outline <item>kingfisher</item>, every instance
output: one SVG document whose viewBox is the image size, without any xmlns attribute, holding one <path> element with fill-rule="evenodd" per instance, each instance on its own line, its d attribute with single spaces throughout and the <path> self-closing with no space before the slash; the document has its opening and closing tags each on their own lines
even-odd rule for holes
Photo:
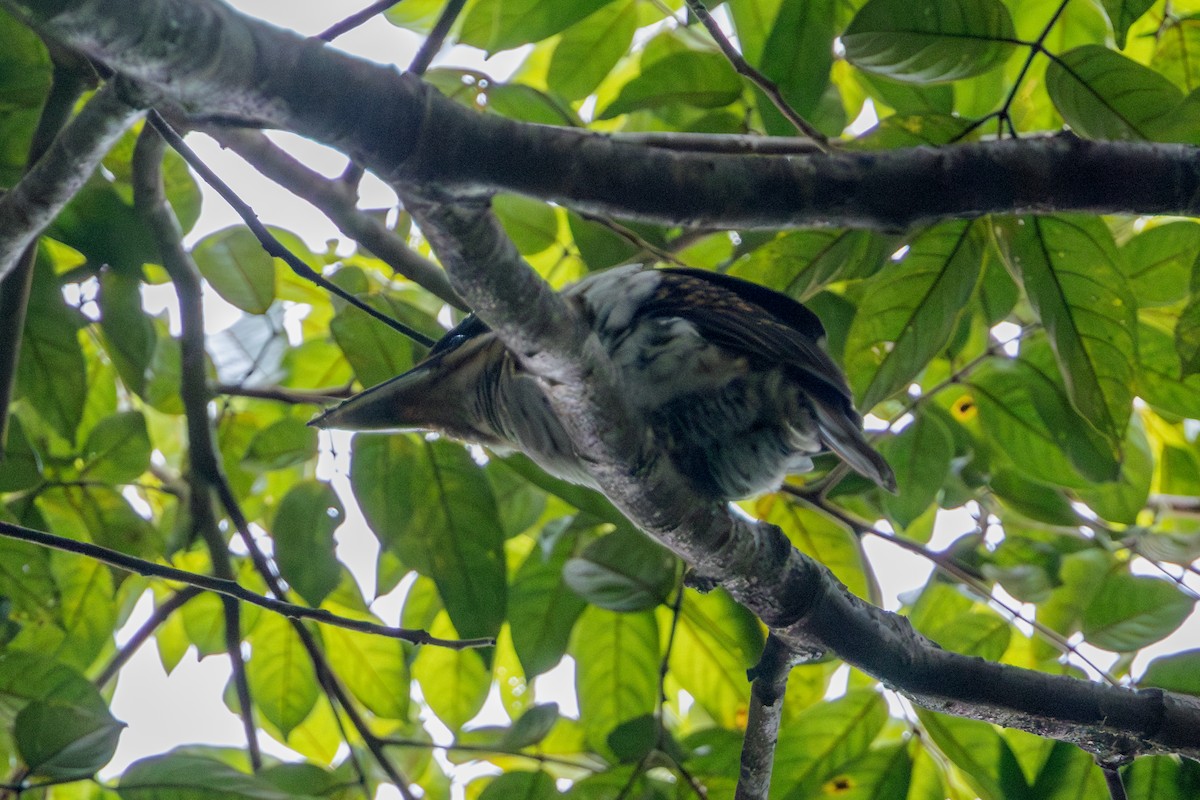
<svg viewBox="0 0 1200 800">
<path fill-rule="evenodd" d="M 787 475 L 812 470 L 812 456 L 828 451 L 883 488 L 895 492 L 895 476 L 887 463 L 867 442 L 845 376 L 823 348 L 825 331 L 818 317 L 801 303 L 755 283 L 724 274 L 689 268 L 652 268 L 630 264 L 590 275 L 562 291 L 612 358 L 628 408 L 653 435 L 653 443 L 700 495 L 723 502 L 777 489 Z M 482 445 L 500 454 L 522 451 L 549 474 L 598 489 L 545 394 L 538 376 L 528 371 L 481 319 L 471 314 L 444 335 L 412 370 L 351 397 L 313 420 L 316 427 L 362 431 L 432 431 L 461 441 Z"/>
</svg>

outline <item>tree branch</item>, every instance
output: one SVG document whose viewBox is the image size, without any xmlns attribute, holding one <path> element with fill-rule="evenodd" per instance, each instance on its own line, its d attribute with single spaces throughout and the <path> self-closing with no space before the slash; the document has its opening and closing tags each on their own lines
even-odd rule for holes
<svg viewBox="0 0 1200 800">
<path fill-rule="evenodd" d="M 160 578 L 240 600 L 294 620 L 306 619 L 347 629 L 422 644 L 446 647 L 457 650 L 495 645 L 492 638 L 449 640 L 431 636 L 424 630 L 393 627 L 364 620 L 342 617 L 323 609 L 304 606 L 257 594 L 234 582 L 141 559 L 94 544 L 35 530 L 0 520 L 0 536 L 28 542 L 42 546 L 87 557 L 119 569 L 148 577 Z"/>
<path fill-rule="evenodd" d="M 768 638 L 759 662 L 750 672 L 752 686 L 745 740 L 742 747 L 739 777 L 734 800 L 766 800 L 768 796 L 788 675 L 793 665 L 792 655 L 786 645 L 772 633 Z"/>
<path fill-rule="evenodd" d="M 1200 213 L 1200 148 L 1175 144 L 1082 141 L 1070 136 L 962 144 L 951 147 L 747 157 L 713 152 L 678 152 L 579 130 L 521 123 L 459 106 L 412 76 L 354 58 L 316 41 L 247 18 L 221 4 L 167 0 L 0 0 L 45 33 L 165 92 L 174 102 L 210 115 L 222 115 L 289 129 L 341 150 L 388 181 L 459 199 L 504 190 L 555 201 L 583 211 L 673 225 L 724 227 L 788 227 L 822 225 L 901 229 L 923 221 L 983 214 L 1061 211 L 1195 215 Z M 163 26 L 170 26 L 172 48 L 159 47 Z"/>
<path fill-rule="evenodd" d="M 122 99 L 116 83 L 106 86 L 96 93 L 73 120 L 66 126 L 45 154 L 12 189 L 0 197 L 0 280 L 14 270 L 21 255 L 36 239 L 84 184 L 115 142 L 142 112 Z"/>
</svg>

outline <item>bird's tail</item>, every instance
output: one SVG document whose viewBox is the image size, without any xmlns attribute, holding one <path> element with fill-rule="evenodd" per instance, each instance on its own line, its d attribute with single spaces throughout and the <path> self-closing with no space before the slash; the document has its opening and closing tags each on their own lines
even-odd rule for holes
<svg viewBox="0 0 1200 800">
<path fill-rule="evenodd" d="M 842 459 L 854 470 L 890 492 L 896 492 L 896 481 L 892 468 L 870 445 L 865 439 L 856 414 L 832 407 L 827 400 L 815 397 L 812 399 L 822 440 L 828 448 Z"/>
</svg>

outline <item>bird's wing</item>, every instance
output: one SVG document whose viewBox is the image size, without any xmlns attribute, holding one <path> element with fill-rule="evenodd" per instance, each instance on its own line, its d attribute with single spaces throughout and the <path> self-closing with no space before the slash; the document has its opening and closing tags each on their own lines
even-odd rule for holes
<svg viewBox="0 0 1200 800">
<path fill-rule="evenodd" d="M 826 333 L 819 319 L 811 310 L 783 294 L 732 276 L 686 268 L 660 269 L 661 282 L 654 296 L 641 307 L 640 312 L 645 315 L 683 318 L 692 323 L 703 337 L 727 350 L 755 361 L 784 365 L 802 378 L 806 391 L 838 408 L 853 412 L 850 391 L 841 371 L 820 345 Z"/>
<path fill-rule="evenodd" d="M 842 372 L 821 346 L 825 331 L 815 314 L 789 297 L 741 279 L 700 270 L 671 268 L 659 270 L 661 281 L 653 297 L 642 305 L 638 313 L 655 316 L 686 318 L 706 340 L 758 363 L 779 364 L 788 369 L 809 399 L 824 444 L 858 472 L 894 492 L 895 479 L 890 467 L 869 445 L 861 431 L 861 418 L 853 406 L 851 392 Z"/>
</svg>

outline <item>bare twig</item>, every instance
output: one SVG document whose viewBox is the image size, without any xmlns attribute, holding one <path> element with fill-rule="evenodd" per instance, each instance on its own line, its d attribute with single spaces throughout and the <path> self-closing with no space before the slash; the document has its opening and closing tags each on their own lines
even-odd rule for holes
<svg viewBox="0 0 1200 800">
<path fill-rule="evenodd" d="M 408 71 L 414 74 L 423 75 L 442 46 L 453 25 L 465 5 L 466 0 L 448 0 L 441 14 L 409 66 Z"/>
<path fill-rule="evenodd" d="M 330 180 L 300 162 L 270 141 L 266 135 L 257 131 L 209 126 L 203 130 L 223 146 L 233 150 L 264 175 L 294 194 L 312 204 L 330 218 L 342 233 L 360 244 L 398 273 L 460 310 L 469 310 L 450 286 L 445 273 L 433 262 L 417 253 L 379 220 L 357 208 L 355 195 L 349 184 L 342 179 Z"/>
<path fill-rule="evenodd" d="M 742 748 L 739 777 L 734 800 L 765 800 L 768 796 L 788 675 L 794 663 L 793 655 L 779 638 L 770 633 L 759 662 L 750 672 L 752 686 L 745 737 Z"/>
<path fill-rule="evenodd" d="M 747 78 L 767 96 L 785 118 L 801 133 L 811 138 L 819 148 L 825 149 L 826 137 L 793 109 L 783 96 L 777 84 L 757 69 L 750 65 L 732 44 L 704 5 L 703 0 L 685 0 L 688 8 L 704 26 L 727 59 L 737 72 Z"/>
<path fill-rule="evenodd" d="M 329 42 L 346 33 L 364 24 L 371 19 L 401 1 L 399 0 L 377 0 L 376 2 L 336 23 L 315 37 L 324 41 Z"/>
<path fill-rule="evenodd" d="M 220 384 L 212 388 L 214 394 L 276 401 L 296 405 L 324 405 L 331 402 L 348 398 L 354 392 L 348 387 L 341 387 L 322 390 L 302 390 L 276 386 L 266 387 L 252 387 L 229 384 Z"/>
<path fill-rule="evenodd" d="M 96 687 L 103 688 L 118 675 L 121 669 L 137 651 L 170 616 L 193 598 L 203 593 L 202 589 L 188 585 L 172 595 L 156 607 L 151 615 L 128 639 L 94 680 Z"/>
<path fill-rule="evenodd" d="M 0 536 L 29 542 L 53 549 L 84 556 L 120 569 L 147 577 L 161 578 L 240 600 L 294 620 L 306 619 L 351 630 L 422 644 L 446 647 L 457 650 L 493 646 L 495 641 L 489 638 L 450 640 L 430 636 L 426 631 L 387 626 L 378 623 L 339 616 L 325 610 L 296 604 L 257 594 L 235 582 L 151 562 L 94 544 L 35 530 L 0 520 Z"/>
<path fill-rule="evenodd" d="M 243 200 L 204 163 L 157 111 L 151 111 L 146 119 L 159 133 L 218 194 L 230 204 L 258 239 L 268 254 L 282 260 L 299 276 L 314 283 L 391 328 L 421 344 L 431 346 L 435 341 L 422 333 L 386 315 L 325 278 L 306 264 L 279 241 L 261 222 L 252 208 Z"/>
</svg>

